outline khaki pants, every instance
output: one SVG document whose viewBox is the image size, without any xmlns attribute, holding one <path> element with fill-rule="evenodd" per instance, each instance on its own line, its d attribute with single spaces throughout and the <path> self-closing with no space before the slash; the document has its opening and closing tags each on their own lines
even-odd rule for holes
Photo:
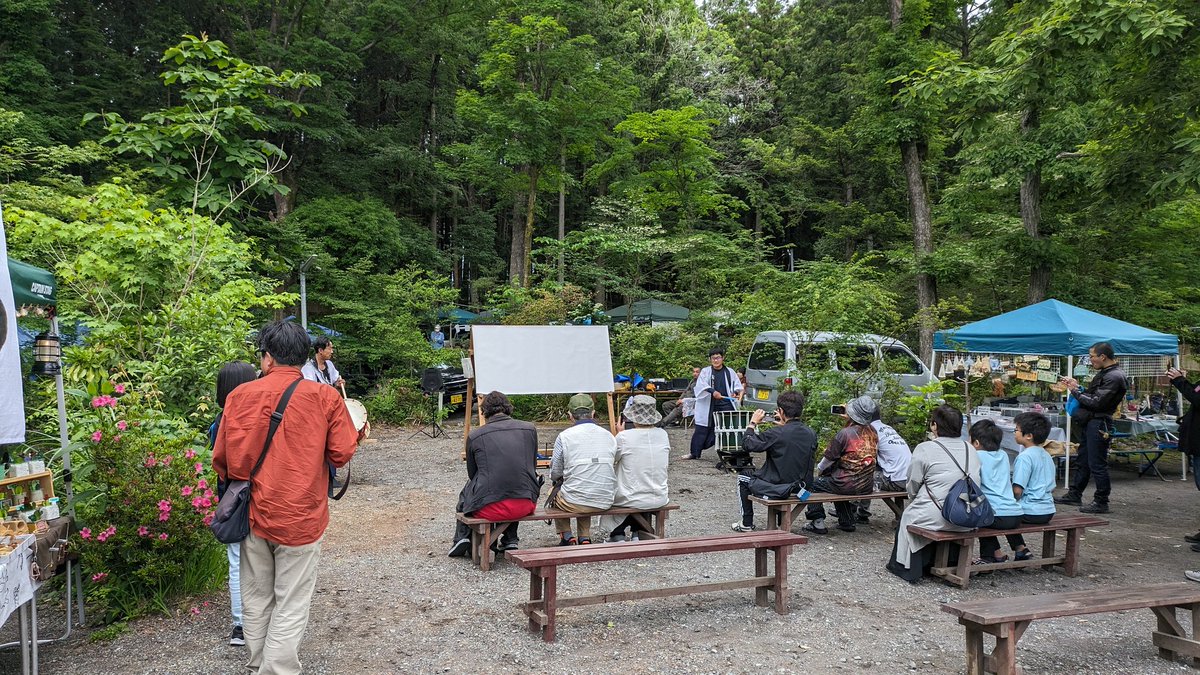
<svg viewBox="0 0 1200 675">
<path fill-rule="evenodd" d="M 301 672 L 298 650 L 307 625 L 311 600 L 315 585 L 320 551 L 320 541 L 300 546 L 284 546 L 259 537 L 252 532 L 241 545 L 240 577 L 243 606 L 243 629 L 250 657 L 246 668 L 259 675 L 294 675 Z"/>
<path fill-rule="evenodd" d="M 575 513 L 594 513 L 605 510 L 576 505 L 564 499 L 560 495 L 555 497 L 554 507 L 560 510 Z M 591 516 L 576 518 L 578 538 L 591 538 Z M 554 520 L 557 533 L 571 533 L 571 518 L 564 518 Z"/>
</svg>

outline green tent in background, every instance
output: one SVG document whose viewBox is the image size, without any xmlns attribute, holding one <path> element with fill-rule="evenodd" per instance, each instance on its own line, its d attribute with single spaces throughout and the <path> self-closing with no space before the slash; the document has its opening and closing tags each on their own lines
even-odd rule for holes
<svg viewBox="0 0 1200 675">
<path fill-rule="evenodd" d="M 18 307 L 29 305 L 54 306 L 56 302 L 56 285 L 54 277 L 50 272 L 40 268 L 8 258 L 8 264 L 15 304 Z"/>
<path fill-rule="evenodd" d="M 666 322 L 682 322 L 688 319 L 690 312 L 687 308 L 665 301 L 653 299 L 646 299 L 634 302 L 630 305 L 622 305 L 605 311 L 605 314 L 615 321 L 631 321 L 635 323 L 647 323 L 656 324 Z"/>
</svg>

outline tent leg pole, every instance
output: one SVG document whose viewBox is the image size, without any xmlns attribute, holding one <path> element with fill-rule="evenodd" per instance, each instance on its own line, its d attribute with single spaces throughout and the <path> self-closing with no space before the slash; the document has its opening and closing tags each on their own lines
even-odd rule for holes
<svg viewBox="0 0 1200 675">
<path fill-rule="evenodd" d="M 1188 456 L 1181 452 L 1181 480 L 1187 480 L 1188 464 Z M 1182 392 L 1176 390 L 1177 404 L 1177 409 L 1182 416 L 1183 406 L 1184 402 Z M 1178 353 L 1172 357 L 1174 367 L 1178 369 L 1181 368 L 1181 357 Z"/>
<path fill-rule="evenodd" d="M 65 401 L 65 386 L 60 361 L 60 368 L 55 377 L 60 446 L 63 463 L 63 476 L 67 507 L 67 512 L 74 517 L 74 507 L 72 483 L 71 458 L 68 448 L 69 444 L 67 420 Z M 57 317 L 51 317 L 50 321 L 52 333 L 58 334 L 58 322 Z"/>
<path fill-rule="evenodd" d="M 1062 444 L 1062 457 L 1063 461 L 1066 466 L 1062 473 L 1062 487 L 1070 490 L 1070 417 L 1068 413 L 1067 420 L 1067 442 Z M 1075 377 L 1075 357 L 1067 355 L 1067 377 Z M 1063 412 L 1067 412 L 1067 406 L 1063 404 Z M 1069 389 L 1066 395 L 1070 396 Z"/>
</svg>

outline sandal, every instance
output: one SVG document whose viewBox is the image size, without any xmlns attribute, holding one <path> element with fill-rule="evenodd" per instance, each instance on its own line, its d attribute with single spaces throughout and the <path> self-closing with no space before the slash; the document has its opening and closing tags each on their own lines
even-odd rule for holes
<svg viewBox="0 0 1200 675">
<path fill-rule="evenodd" d="M 590 539 L 586 537 L 582 537 L 577 540 L 577 545 L 589 545 L 592 543 Z"/>
<path fill-rule="evenodd" d="M 803 531 L 812 533 L 816 534 L 825 535 L 829 534 L 829 530 L 823 527 L 817 528 L 813 523 L 813 521 L 810 521 L 799 528 Z"/>
</svg>

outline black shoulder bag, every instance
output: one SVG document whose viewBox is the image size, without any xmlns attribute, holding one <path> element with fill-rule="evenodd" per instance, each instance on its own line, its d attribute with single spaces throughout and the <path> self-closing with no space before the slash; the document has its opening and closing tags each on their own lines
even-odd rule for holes
<svg viewBox="0 0 1200 675">
<path fill-rule="evenodd" d="M 250 533 L 249 510 L 251 494 L 251 481 L 260 469 L 292 394 L 303 378 L 299 378 L 285 390 L 271 418 L 263 449 L 247 480 L 226 481 L 225 492 L 219 501 L 209 528 L 220 543 L 229 544 L 242 542 Z"/>
</svg>

